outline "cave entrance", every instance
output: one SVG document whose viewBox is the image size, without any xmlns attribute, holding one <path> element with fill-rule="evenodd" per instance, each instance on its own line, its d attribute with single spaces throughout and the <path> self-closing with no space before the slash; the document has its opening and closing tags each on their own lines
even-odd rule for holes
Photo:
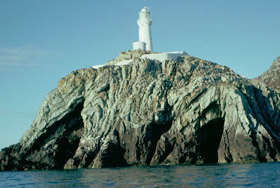
<svg viewBox="0 0 280 188">
<path fill-rule="evenodd" d="M 26 155 L 26 156 L 30 155 L 34 158 L 40 158 L 41 161 L 37 164 L 37 169 L 45 168 L 52 169 L 52 168 L 57 169 L 62 169 L 67 161 L 74 156 L 77 149 L 79 145 L 81 136 L 83 135 L 84 129 L 83 118 L 82 120 L 81 112 L 83 108 L 83 101 L 74 106 L 72 111 L 65 115 L 64 117 L 47 128 L 45 132 L 35 141 L 32 147 Z"/>
<path fill-rule="evenodd" d="M 202 158 L 203 163 L 217 163 L 218 161 L 218 150 L 217 152 L 220 143 L 223 131 L 224 125 L 224 120 L 220 118 L 212 120 L 201 128 L 200 128 L 198 132 L 198 139 L 197 137 L 198 145 L 198 150 L 200 154 L 201 160 Z"/>
</svg>

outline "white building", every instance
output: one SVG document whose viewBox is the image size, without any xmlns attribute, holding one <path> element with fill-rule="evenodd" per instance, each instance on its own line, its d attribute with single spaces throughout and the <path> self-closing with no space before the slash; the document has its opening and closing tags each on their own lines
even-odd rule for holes
<svg viewBox="0 0 280 188">
<path fill-rule="evenodd" d="M 152 44 L 151 29 L 152 21 L 150 18 L 150 13 L 147 8 L 148 7 L 144 7 L 139 13 L 139 18 L 137 22 L 137 23 L 139 27 L 139 41 L 133 43 L 133 49 L 136 50 L 138 49 L 145 50 L 153 51 Z"/>
<path fill-rule="evenodd" d="M 187 55 L 189 54 L 184 51 L 177 51 L 173 52 L 164 52 L 160 53 L 146 54 L 141 56 L 141 59 L 146 59 L 157 60 L 161 62 L 163 62 L 167 60 L 176 59 L 179 57 L 186 55 Z"/>
</svg>

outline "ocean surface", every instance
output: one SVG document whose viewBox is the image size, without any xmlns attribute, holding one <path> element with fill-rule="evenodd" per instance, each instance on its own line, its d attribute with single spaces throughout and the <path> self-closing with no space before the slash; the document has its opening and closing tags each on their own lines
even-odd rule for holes
<svg viewBox="0 0 280 188">
<path fill-rule="evenodd" d="M 252 164 L 233 164 L 211 165 L 182 165 L 170 166 L 148 167 L 133 167 L 117 168 L 95 169 L 63 170 L 26 171 L 18 172 L 0 172 L 0 187 L 85 187 L 161 187 L 217 187 L 258 187 L 262 188 L 267 187 L 280 187 L 280 163 L 256 163 Z"/>
</svg>

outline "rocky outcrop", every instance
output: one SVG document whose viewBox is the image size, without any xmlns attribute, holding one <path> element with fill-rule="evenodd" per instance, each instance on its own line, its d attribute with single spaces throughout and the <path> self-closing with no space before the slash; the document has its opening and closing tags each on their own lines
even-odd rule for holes
<svg viewBox="0 0 280 188">
<path fill-rule="evenodd" d="M 279 92 L 280 92 L 280 56 L 274 60 L 272 65 L 269 69 L 269 70 L 265 72 L 260 76 L 254 79 L 255 81 L 259 82 L 259 81 L 263 82 L 269 87 Z"/>
<path fill-rule="evenodd" d="M 129 50 L 124 52 L 120 52 L 118 56 L 114 59 L 113 60 L 109 60 L 106 64 L 107 65 L 114 65 L 118 63 L 119 62 L 127 60 L 133 60 L 138 59 L 142 56 L 146 54 L 150 54 L 155 52 L 153 52 L 144 50 L 137 49 L 139 50 L 131 50 L 133 51 Z"/>
<path fill-rule="evenodd" d="M 134 165 L 143 165 L 213 163 L 280 161 L 280 155 L 280 94 L 262 85 L 256 86 L 227 67 L 186 55 L 177 59 L 164 62 L 142 59 L 135 57 L 131 64 L 120 66 L 109 65 L 96 69 L 84 69 L 73 72 L 58 82 L 58 87 L 49 93 L 39 109 L 35 119 L 30 128 L 24 135 L 18 144 L 3 149 L 0 154 L 0 170 L 53 169 L 65 169 L 107 167 Z"/>
</svg>

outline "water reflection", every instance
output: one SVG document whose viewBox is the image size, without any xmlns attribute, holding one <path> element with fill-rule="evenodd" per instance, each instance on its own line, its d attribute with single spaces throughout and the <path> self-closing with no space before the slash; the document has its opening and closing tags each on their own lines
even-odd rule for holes
<svg viewBox="0 0 280 188">
<path fill-rule="evenodd" d="M 278 174 L 280 174 L 280 163 L 258 163 L 256 164 L 236 164 L 214 165 L 197 165 L 187 166 L 183 165 L 173 166 L 147 167 L 139 167 L 96 169 L 86 169 L 59 171 L 38 171 L 16 172 L 0 172 L 0 187 L 249 187 L 279 187 L 280 181 L 278 178 Z"/>
</svg>

